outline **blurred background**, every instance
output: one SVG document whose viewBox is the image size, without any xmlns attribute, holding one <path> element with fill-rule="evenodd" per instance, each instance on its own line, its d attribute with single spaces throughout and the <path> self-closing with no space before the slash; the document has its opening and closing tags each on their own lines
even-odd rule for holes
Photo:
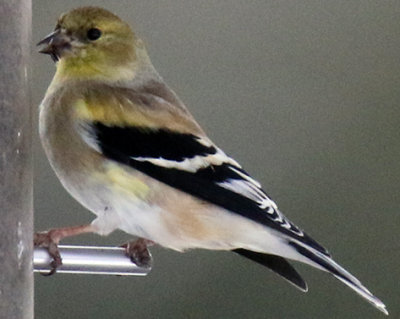
<svg viewBox="0 0 400 319">
<path fill-rule="evenodd" d="M 88 1 L 34 0 L 33 5 L 33 44 L 53 30 L 57 18 L 61 13 L 82 5 L 104 6 L 129 22 L 146 43 L 154 65 L 167 82 L 178 94 L 215 142 L 236 159 L 260 182 L 288 217 L 329 249 L 335 259 L 360 279 L 369 289 L 386 303 L 392 318 L 400 318 L 399 288 L 400 170 L 400 1 L 366 1 L 348 0 L 326 1 L 213 1 L 209 0 L 139 1 Z M 35 276 L 35 310 L 37 318 L 177 318 L 383 318 L 381 314 L 344 285 L 327 274 L 301 264 L 295 265 L 309 284 L 309 293 L 302 293 L 266 269 L 231 253 L 196 250 L 183 254 L 157 247 L 153 247 L 154 268 L 147 277 L 107 277 L 57 274 L 51 277 Z M 48 164 L 37 136 L 37 108 L 56 69 L 49 56 L 38 54 L 32 44 L 32 94 L 35 123 L 35 230 L 43 230 L 53 227 L 88 223 L 95 217 L 74 201 L 61 186 Z M 116 246 L 131 238 L 121 231 L 106 237 L 87 235 L 67 240 L 63 243 Z"/>
</svg>

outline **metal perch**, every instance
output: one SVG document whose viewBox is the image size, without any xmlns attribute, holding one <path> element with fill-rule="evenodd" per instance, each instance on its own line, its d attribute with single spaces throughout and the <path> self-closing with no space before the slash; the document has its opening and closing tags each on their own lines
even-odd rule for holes
<svg viewBox="0 0 400 319">
<path fill-rule="evenodd" d="M 74 246 L 60 245 L 59 248 L 63 264 L 57 269 L 57 273 L 91 274 L 112 275 L 133 275 L 142 276 L 147 275 L 150 271 L 152 267 L 140 267 L 133 263 L 125 254 L 125 249 L 117 247 L 102 247 Z M 50 264 L 52 260 L 45 248 L 35 248 L 33 260 L 34 266 L 34 272 L 47 273 L 51 270 Z"/>
</svg>

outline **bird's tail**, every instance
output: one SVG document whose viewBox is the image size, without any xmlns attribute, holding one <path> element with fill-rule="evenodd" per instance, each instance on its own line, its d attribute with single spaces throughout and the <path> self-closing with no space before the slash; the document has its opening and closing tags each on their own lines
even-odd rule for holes
<svg viewBox="0 0 400 319">
<path fill-rule="evenodd" d="M 291 246 L 300 254 L 308 259 L 308 263 L 321 269 L 331 273 L 338 279 L 348 286 L 360 295 L 379 310 L 388 316 L 388 312 L 384 303 L 372 294 L 357 278 L 352 275 L 328 256 L 321 253 L 310 247 L 298 242 L 291 241 L 289 244 Z"/>
</svg>

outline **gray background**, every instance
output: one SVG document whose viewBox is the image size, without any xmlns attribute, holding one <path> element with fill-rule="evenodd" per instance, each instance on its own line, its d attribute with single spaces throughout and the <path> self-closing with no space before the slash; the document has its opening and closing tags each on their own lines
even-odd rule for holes
<svg viewBox="0 0 400 319">
<path fill-rule="evenodd" d="M 52 30 L 60 13 L 84 4 L 104 6 L 131 23 L 147 44 L 153 63 L 168 83 L 180 96 L 214 141 L 235 158 L 264 185 L 286 215 L 329 249 L 337 260 L 365 283 L 367 287 L 385 302 L 393 318 L 400 318 L 399 287 L 399 189 L 400 61 L 400 1 L 186 1 L 54 1 L 34 0 L 33 5 L 33 41 L 37 42 Z M 353 318 L 380 318 L 384 317 L 341 283 L 325 273 L 300 264 L 296 266 L 309 283 L 309 292 L 305 295 L 262 267 L 230 253 L 197 250 L 182 254 L 157 247 L 152 249 L 156 265 L 148 277 L 123 278 L 115 277 L 59 275 L 48 278 L 37 275 L 35 280 L 36 318 Z M 43 155 L 35 129 L 35 230 L 90 222 L 93 216 L 73 200 L 60 186 Z M 34 117 L 55 69 L 50 57 L 38 54 L 32 49 Z M 105 238 L 87 234 L 64 243 L 116 245 L 130 238 L 119 232 Z"/>
</svg>

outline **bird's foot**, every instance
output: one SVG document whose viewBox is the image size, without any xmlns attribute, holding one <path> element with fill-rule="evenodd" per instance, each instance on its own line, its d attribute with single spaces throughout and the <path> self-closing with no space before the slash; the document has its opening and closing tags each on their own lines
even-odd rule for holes
<svg viewBox="0 0 400 319">
<path fill-rule="evenodd" d="M 60 239 L 57 232 L 57 229 L 53 229 L 48 231 L 42 232 L 38 232 L 34 234 L 34 247 L 41 247 L 46 248 L 49 254 L 52 259 L 51 264 L 50 262 L 51 270 L 47 273 L 40 273 L 43 275 L 48 276 L 52 275 L 56 272 L 57 268 L 62 265 L 62 259 L 58 248 L 58 244 Z"/>
<path fill-rule="evenodd" d="M 58 246 L 61 239 L 85 233 L 94 232 L 95 230 L 92 225 L 83 225 L 68 227 L 51 229 L 47 231 L 42 232 L 38 232 L 34 234 L 34 247 L 42 247 L 47 249 L 50 256 L 53 260 L 50 264 L 51 268 L 50 273 L 42 274 L 47 276 L 52 275 L 56 272 L 57 268 L 62 265 L 62 260 Z"/>
<path fill-rule="evenodd" d="M 152 257 L 150 252 L 147 248 L 155 243 L 150 240 L 140 238 L 136 240 L 126 243 L 120 246 L 126 249 L 126 254 L 131 260 L 135 264 L 140 267 L 151 268 L 152 264 Z"/>
</svg>

